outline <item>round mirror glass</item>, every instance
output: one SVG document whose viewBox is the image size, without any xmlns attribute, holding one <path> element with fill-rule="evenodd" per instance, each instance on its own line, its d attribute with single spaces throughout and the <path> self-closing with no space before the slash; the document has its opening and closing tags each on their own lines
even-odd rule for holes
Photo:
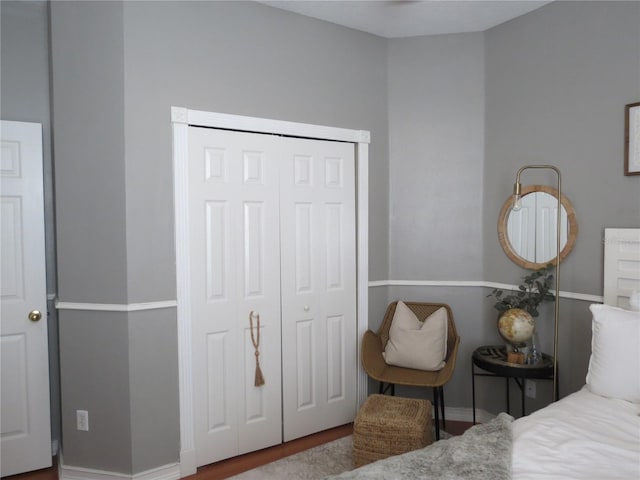
<svg viewBox="0 0 640 480">
<path fill-rule="evenodd" d="M 537 269 L 555 262 L 556 257 L 557 241 L 556 233 L 557 229 L 557 191 L 551 187 L 539 186 L 533 186 L 523 187 L 521 194 L 521 208 L 516 211 L 512 207 L 512 197 L 508 198 L 500 213 L 498 231 L 500 242 L 508 257 L 517 264 L 526 268 Z M 573 247 L 577 233 L 577 225 L 573 207 L 563 194 L 561 201 L 560 258 L 561 262 Z"/>
</svg>

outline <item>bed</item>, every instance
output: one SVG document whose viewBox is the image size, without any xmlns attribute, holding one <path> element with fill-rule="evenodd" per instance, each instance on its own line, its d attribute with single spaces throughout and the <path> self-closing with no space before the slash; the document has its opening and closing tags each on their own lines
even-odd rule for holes
<svg viewBox="0 0 640 480">
<path fill-rule="evenodd" d="M 594 394 L 586 387 L 526 417 L 520 418 L 512 423 L 513 446 L 512 461 L 512 476 L 513 480 L 564 479 L 574 479 L 587 480 L 640 479 L 640 404 Z"/>
<path fill-rule="evenodd" d="M 559 480 L 640 480 L 640 311 L 631 311 L 631 307 L 637 308 L 640 295 L 632 290 L 640 290 L 640 229 L 605 229 L 604 304 L 591 304 L 592 322 L 592 349 L 585 386 L 580 390 L 526 417 L 515 420 L 503 413 L 487 424 L 474 426 L 462 436 L 438 442 L 426 448 L 376 462 L 332 478 L 339 479 L 388 479 Z"/>
</svg>

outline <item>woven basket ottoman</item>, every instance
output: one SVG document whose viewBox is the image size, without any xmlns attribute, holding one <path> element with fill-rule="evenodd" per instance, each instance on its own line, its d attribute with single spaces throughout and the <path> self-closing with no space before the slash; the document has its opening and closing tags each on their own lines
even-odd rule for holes
<svg viewBox="0 0 640 480">
<path fill-rule="evenodd" d="M 369 396 L 357 414 L 354 424 L 353 437 L 353 464 L 358 467 L 388 457 L 424 447 L 432 443 L 432 432 L 431 403 L 427 400 L 413 399 L 375 394 Z"/>
</svg>

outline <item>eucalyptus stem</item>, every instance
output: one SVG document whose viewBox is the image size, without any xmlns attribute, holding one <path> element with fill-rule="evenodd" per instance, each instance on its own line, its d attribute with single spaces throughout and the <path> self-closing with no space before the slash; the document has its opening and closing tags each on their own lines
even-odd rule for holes
<svg viewBox="0 0 640 480">
<path fill-rule="evenodd" d="M 522 283 L 518 286 L 518 290 L 511 294 L 505 295 L 503 290 L 499 289 L 494 289 L 488 296 L 493 296 L 497 301 L 493 306 L 501 313 L 514 308 L 518 308 L 526 311 L 534 317 L 539 316 L 538 307 L 542 302 L 555 300 L 555 296 L 551 291 L 552 282 L 554 277 L 552 273 L 554 266 L 551 263 L 544 268 L 534 271 L 523 277 Z"/>
</svg>

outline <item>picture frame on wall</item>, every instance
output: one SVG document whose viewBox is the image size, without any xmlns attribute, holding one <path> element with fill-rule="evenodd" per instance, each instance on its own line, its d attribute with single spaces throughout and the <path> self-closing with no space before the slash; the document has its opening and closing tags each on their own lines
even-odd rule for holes
<svg viewBox="0 0 640 480">
<path fill-rule="evenodd" d="M 640 175 L 640 102 L 625 105 L 625 162 L 624 173 L 626 176 L 635 175 Z"/>
</svg>

